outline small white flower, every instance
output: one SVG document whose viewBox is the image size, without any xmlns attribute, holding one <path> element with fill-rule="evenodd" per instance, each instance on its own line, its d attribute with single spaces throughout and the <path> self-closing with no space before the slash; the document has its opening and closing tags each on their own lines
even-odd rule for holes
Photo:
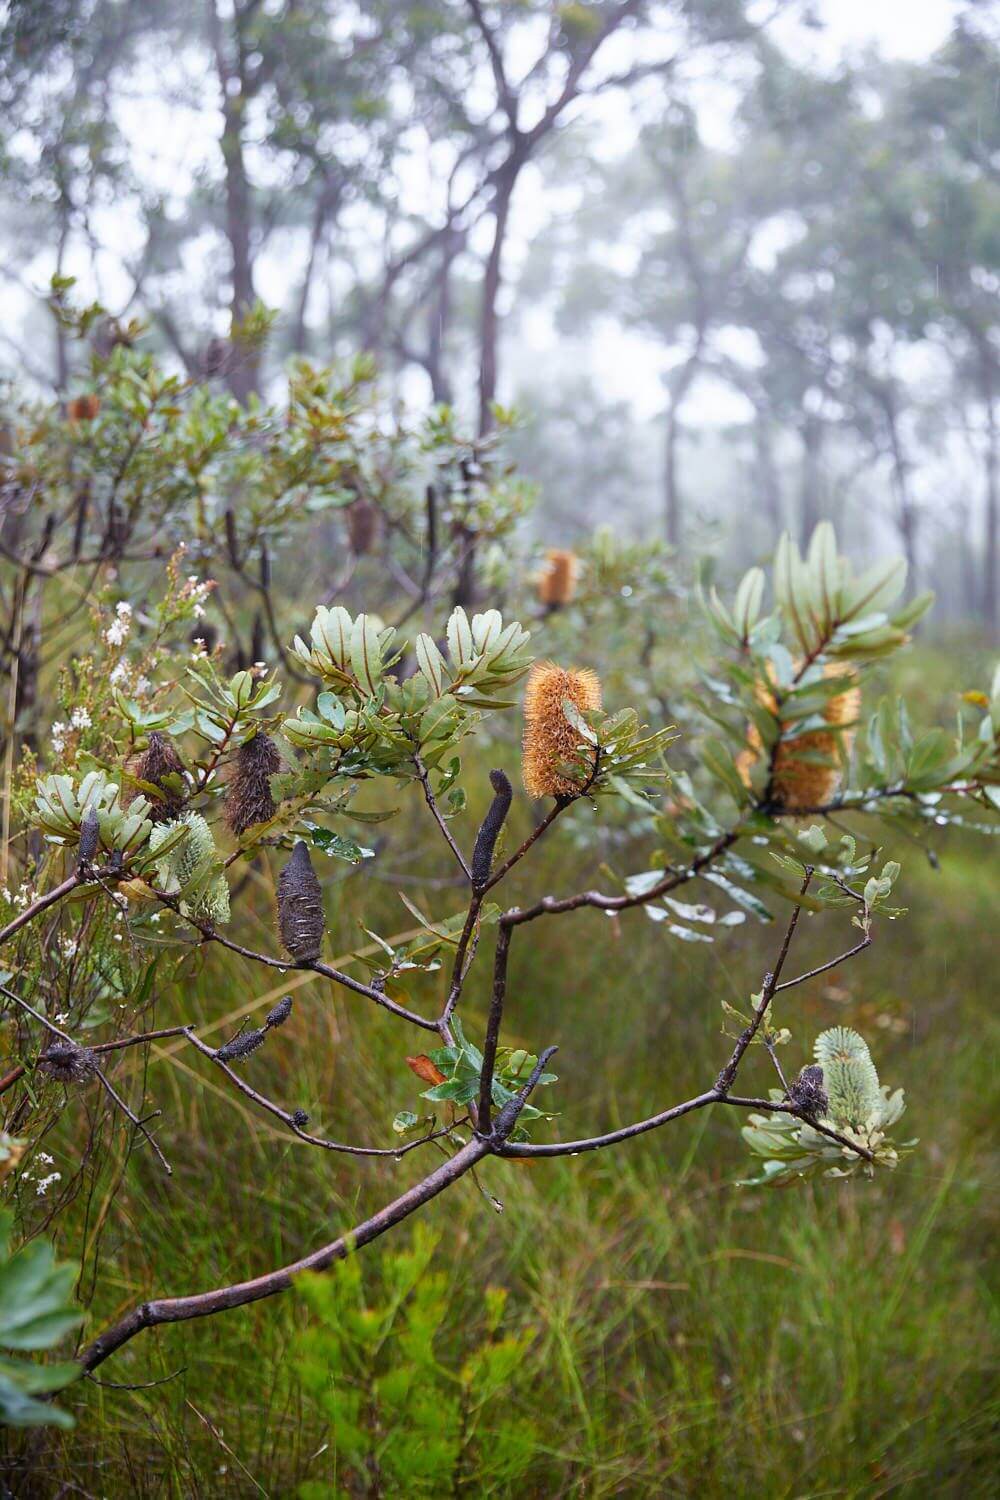
<svg viewBox="0 0 1000 1500">
<path fill-rule="evenodd" d="M 74 728 L 83 729 L 91 726 L 92 722 L 89 711 L 85 707 L 81 706 L 73 710 L 71 716 L 71 724 Z"/>
<path fill-rule="evenodd" d="M 40 1163 L 48 1165 L 54 1165 L 54 1157 L 48 1153 L 42 1152 L 38 1152 L 35 1159 Z"/>
<path fill-rule="evenodd" d="M 151 682 L 146 676 L 142 676 L 137 680 L 134 691 L 137 696 L 145 696 L 150 690 L 152 686 Z"/>
<path fill-rule="evenodd" d="M 69 1019 L 68 1013 L 60 1012 L 55 1017 L 56 1024 L 65 1024 Z M 51 1158 L 49 1158 L 50 1162 Z"/>
<path fill-rule="evenodd" d="M 39 1180 L 36 1185 L 36 1194 L 39 1196 L 45 1196 L 49 1187 L 54 1183 L 61 1180 L 62 1174 L 58 1172 L 53 1172 L 44 1178 Z"/>
<path fill-rule="evenodd" d="M 203 618 L 206 612 L 204 606 L 198 602 L 194 607 L 193 613 L 195 618 L 199 619 Z"/>
<path fill-rule="evenodd" d="M 52 748 L 57 754 L 62 752 L 65 747 L 65 742 L 66 736 L 69 732 L 69 727 L 65 722 L 59 721 L 53 724 L 50 737 Z"/>
<path fill-rule="evenodd" d="M 129 664 L 123 660 L 118 663 L 111 671 L 109 680 L 113 684 L 117 684 L 124 681 L 129 677 L 130 670 Z"/>
<path fill-rule="evenodd" d="M 122 616 L 111 623 L 105 632 L 105 639 L 108 644 L 114 646 L 119 646 L 123 644 L 128 636 L 130 625 L 130 618 Z"/>
<path fill-rule="evenodd" d="M 130 620 L 133 612 L 131 604 L 126 601 L 120 601 L 116 607 L 116 614 L 121 618 Z"/>
</svg>

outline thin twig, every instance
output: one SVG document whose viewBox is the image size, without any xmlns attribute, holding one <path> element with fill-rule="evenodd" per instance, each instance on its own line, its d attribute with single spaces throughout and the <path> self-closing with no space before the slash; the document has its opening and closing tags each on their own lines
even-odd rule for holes
<svg viewBox="0 0 1000 1500">
<path fill-rule="evenodd" d="M 420 756 L 416 754 L 413 759 L 422 788 L 427 805 L 444 838 L 468 881 L 472 880 L 471 868 L 454 838 L 440 809 L 430 785 L 428 772 Z"/>
</svg>

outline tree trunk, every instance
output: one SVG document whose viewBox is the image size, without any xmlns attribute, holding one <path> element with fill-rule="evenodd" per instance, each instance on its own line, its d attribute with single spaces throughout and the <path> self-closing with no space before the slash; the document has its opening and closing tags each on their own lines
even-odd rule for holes
<svg viewBox="0 0 1000 1500">
<path fill-rule="evenodd" d="M 428 314 L 428 347 L 426 367 L 432 388 L 432 397 L 435 403 L 449 405 L 453 404 L 453 393 L 446 366 L 446 339 L 451 317 L 451 267 L 462 238 L 457 236 L 454 241 L 447 244 L 436 279 L 436 294 L 430 302 Z"/>
<path fill-rule="evenodd" d="M 985 398 L 986 414 L 985 507 L 984 521 L 983 612 L 985 623 L 991 632 L 995 632 L 1000 618 L 998 610 L 998 526 L 1000 522 L 1000 474 L 998 470 L 998 435 L 992 371 L 987 368 Z"/>
<path fill-rule="evenodd" d="M 799 529 L 801 547 L 806 546 L 820 518 L 820 458 L 823 432 L 820 420 L 813 413 L 805 413 L 801 433 L 803 447 L 801 475 Z"/>
<path fill-rule="evenodd" d="M 780 478 L 775 461 L 769 424 L 763 412 L 756 410 L 753 430 L 758 490 L 764 511 L 770 522 L 774 540 L 784 531 L 784 514 Z"/>
<path fill-rule="evenodd" d="M 498 301 L 502 285 L 502 257 L 509 217 L 512 196 L 523 161 L 522 155 L 516 149 L 508 159 L 498 177 L 494 205 L 494 235 L 484 274 L 480 329 L 479 432 L 481 436 L 489 432 L 494 424 L 492 406 L 496 398 L 498 371 L 499 312 Z"/>
<path fill-rule="evenodd" d="M 227 382 L 234 396 L 242 403 L 260 387 L 260 352 L 239 339 L 238 327 L 255 302 L 251 232 L 251 191 L 246 167 L 243 136 L 243 113 L 247 103 L 242 68 L 230 66 L 223 43 L 221 22 L 216 0 L 209 0 L 208 19 L 222 101 L 223 129 L 220 145 L 224 166 L 226 221 L 226 231 L 231 257 L 231 350 L 227 368 Z M 234 27 L 239 31 L 240 17 L 238 10 L 234 14 Z M 237 37 L 237 53 L 241 47 Z"/>
<path fill-rule="evenodd" d="M 669 545 L 680 548 L 683 532 L 683 506 L 678 479 L 678 449 L 681 430 L 680 419 L 682 406 L 697 374 L 703 345 L 703 332 L 699 330 L 695 349 L 677 372 L 676 379 L 671 382 L 672 388 L 667 414 L 664 460 L 664 492 L 666 537 Z"/>
<path fill-rule="evenodd" d="M 916 591 L 918 560 L 917 541 L 918 519 L 910 491 L 909 478 L 909 466 L 903 453 L 898 428 L 896 408 L 892 396 L 886 391 L 881 397 L 892 458 L 892 473 L 897 505 L 897 521 L 908 566 L 910 589 Z"/>
</svg>

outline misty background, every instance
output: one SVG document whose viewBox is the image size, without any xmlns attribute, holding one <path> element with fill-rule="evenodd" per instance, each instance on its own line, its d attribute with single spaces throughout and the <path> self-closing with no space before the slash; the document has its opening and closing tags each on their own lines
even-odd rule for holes
<svg viewBox="0 0 1000 1500">
<path fill-rule="evenodd" d="M 532 524 L 543 541 L 567 547 L 602 520 L 635 537 L 665 536 L 687 560 L 710 550 L 728 571 L 759 560 L 784 526 L 803 538 L 827 515 L 853 555 L 903 549 L 914 587 L 938 590 L 937 620 L 997 627 L 1000 486 L 1000 12 L 986 3 L 746 3 L 742 0 L 550 4 L 464 0 L 346 4 L 323 0 L 50 0 L 0 6 L 0 368 L 14 390 L 71 392 L 85 369 L 45 305 L 52 275 L 69 276 L 117 317 L 142 316 L 162 351 L 190 373 L 226 381 L 241 402 L 274 388 L 293 355 L 321 362 L 372 352 L 389 402 L 453 404 L 468 427 L 489 431 L 496 401 L 521 413 L 513 455 L 541 490 Z M 265 346 L 240 340 L 240 328 L 259 303 L 276 314 Z"/>
</svg>

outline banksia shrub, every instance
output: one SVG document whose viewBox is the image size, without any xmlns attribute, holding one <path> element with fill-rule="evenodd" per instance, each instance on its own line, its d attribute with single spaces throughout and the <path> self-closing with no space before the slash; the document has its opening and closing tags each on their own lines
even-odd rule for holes
<svg viewBox="0 0 1000 1500">
<path fill-rule="evenodd" d="M 828 697 L 823 708 L 823 716 L 830 729 L 811 729 L 790 739 L 780 741 L 775 749 L 771 793 L 774 802 L 791 810 L 823 805 L 836 793 L 841 779 L 840 760 L 849 753 L 854 737 L 854 729 L 861 707 L 861 691 L 852 668 L 828 662 L 824 668 L 826 678 L 843 678 L 844 690 Z M 745 782 L 749 785 L 751 769 L 761 756 L 761 737 L 755 725 L 750 727 L 746 749 L 737 757 L 736 764 Z M 776 711 L 776 700 L 769 685 L 761 682 L 756 690 L 759 701 L 771 711 Z"/>
<path fill-rule="evenodd" d="M 148 796 L 151 805 L 147 816 L 154 822 L 166 822 L 175 820 L 182 809 L 185 800 L 183 790 L 165 783 L 168 777 L 183 778 L 184 768 L 183 763 L 167 737 L 154 730 L 149 736 L 148 746 L 145 751 L 128 759 L 125 766 L 127 774 L 136 781 L 146 783 L 157 788 L 161 796 Z M 127 783 L 122 792 L 122 803 L 126 808 L 145 789 Z"/>
<path fill-rule="evenodd" d="M 580 781 L 565 771 L 580 757 L 582 736 L 566 717 L 562 703 L 568 699 L 582 714 L 597 709 L 601 706 L 601 685 L 596 673 L 588 669 L 565 669 L 552 662 L 542 662 L 533 667 L 527 680 L 524 709 L 525 717 L 522 770 L 525 788 L 533 798 L 551 795 L 560 797 L 575 796 L 580 790 Z M 584 753 L 593 754 L 592 747 L 586 747 Z"/>
<path fill-rule="evenodd" d="M 311 962 L 319 956 L 325 925 L 320 884 L 313 869 L 306 844 L 300 840 L 295 844 L 291 857 L 279 876 L 277 900 L 280 938 L 284 947 L 299 962 Z"/>
<path fill-rule="evenodd" d="M 270 789 L 270 776 L 279 770 L 282 763 L 280 754 L 273 740 L 265 734 L 259 733 L 240 747 L 230 779 L 225 804 L 225 814 L 228 825 L 234 834 L 239 835 L 252 825 L 269 821 L 278 811 Z"/>
<path fill-rule="evenodd" d="M 579 569 L 579 561 L 574 551 L 562 549 L 549 549 L 546 554 L 546 561 L 544 569 L 538 578 L 538 593 L 541 604 L 549 608 L 563 607 L 571 603 L 575 595 Z"/>
</svg>

